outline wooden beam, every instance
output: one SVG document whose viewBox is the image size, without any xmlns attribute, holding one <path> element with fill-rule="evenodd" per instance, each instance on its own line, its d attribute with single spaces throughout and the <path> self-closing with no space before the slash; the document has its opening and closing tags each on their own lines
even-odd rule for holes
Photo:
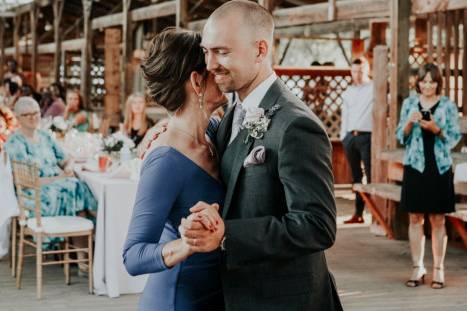
<svg viewBox="0 0 467 311">
<path fill-rule="evenodd" d="M 176 27 L 179 28 L 187 28 L 189 20 L 188 7 L 188 0 L 176 0 Z"/>
<path fill-rule="evenodd" d="M 36 78 L 37 70 L 37 24 L 39 15 L 40 7 L 34 2 L 30 5 L 32 5 L 30 13 L 30 17 L 31 39 L 32 43 L 31 58 L 31 67 L 32 79 L 31 83 L 34 90 L 37 86 L 37 80 Z"/>
<path fill-rule="evenodd" d="M 351 32 L 370 28 L 370 23 L 371 19 L 367 18 L 362 19 L 358 19 L 349 21 L 337 21 L 300 26 L 295 26 L 283 28 L 277 28 L 275 31 L 275 37 L 278 38 L 294 37 L 297 38 L 304 37 L 304 38 L 317 35 L 330 34 L 344 32 Z"/>
<path fill-rule="evenodd" d="M 467 0 L 412 0 L 412 13 L 417 14 L 424 14 L 437 12 L 442 11 L 462 9 L 467 8 Z"/>
<path fill-rule="evenodd" d="M 132 43 L 132 32 L 130 10 L 131 4 L 131 0 L 122 0 L 122 12 L 123 16 L 122 23 L 122 50 L 120 66 L 120 81 L 121 85 L 120 90 L 120 111 L 124 111 L 125 107 L 124 107 L 127 95 L 127 85 L 128 75 L 127 71 L 128 67 L 129 59 L 131 57 Z"/>
<path fill-rule="evenodd" d="M 82 46 L 81 59 L 81 89 L 80 89 L 85 107 L 90 108 L 90 93 L 89 95 L 90 88 L 90 75 L 92 47 L 91 45 L 92 37 L 91 20 L 92 0 L 82 0 L 83 12 L 83 29 L 84 45 Z"/>
<path fill-rule="evenodd" d="M 60 79 L 60 65 L 61 55 L 62 39 L 60 31 L 60 25 L 62 17 L 64 5 L 64 0 L 55 0 L 53 4 L 54 24 L 54 41 L 55 45 L 54 62 L 53 76 L 55 81 L 58 82 Z"/>
<path fill-rule="evenodd" d="M 328 21 L 328 3 L 319 3 L 291 8 L 275 10 L 274 13 L 276 27 L 281 27 L 319 23 Z M 336 2 L 336 15 L 335 20 L 349 20 L 361 18 L 372 18 L 389 16 L 389 5 L 387 0 L 343 0 Z"/>
<path fill-rule="evenodd" d="M 453 16 L 450 12 L 446 12 L 445 25 L 445 55 L 444 59 L 445 73 L 444 71 L 445 77 L 445 84 L 444 82 L 445 90 L 445 94 L 449 99 L 450 97 L 450 88 L 451 66 L 451 46 L 452 26 L 452 22 Z"/>
<path fill-rule="evenodd" d="M 155 4 L 132 10 L 130 13 L 130 17 L 133 22 L 143 21 L 144 20 L 155 19 L 161 17 L 168 16 L 176 14 L 176 0 L 164 2 L 157 4 Z M 122 24 L 123 17 L 122 13 L 114 13 L 116 14 L 107 15 L 102 17 L 94 18 L 92 21 L 92 29 L 102 29 L 110 27 L 123 25 Z"/>
<path fill-rule="evenodd" d="M 62 51 L 81 51 L 85 41 L 82 37 L 77 39 L 62 41 Z M 55 42 L 38 45 L 38 54 L 51 54 L 55 53 Z M 5 55 L 15 55 L 15 47 L 9 47 L 5 49 Z M 26 46 L 21 45 L 19 50 L 22 54 L 26 53 Z"/>
</svg>

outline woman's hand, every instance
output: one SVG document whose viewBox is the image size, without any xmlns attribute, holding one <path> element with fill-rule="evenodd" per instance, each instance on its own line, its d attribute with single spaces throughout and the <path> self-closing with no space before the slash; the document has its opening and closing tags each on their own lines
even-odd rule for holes
<svg viewBox="0 0 467 311">
<path fill-rule="evenodd" d="M 415 111 L 410 115 L 409 120 L 409 122 L 413 124 L 416 123 L 420 122 L 422 119 L 422 115 L 419 111 Z"/>
<path fill-rule="evenodd" d="M 420 120 L 420 126 L 424 129 L 430 131 L 436 135 L 438 135 L 440 132 L 442 130 L 438 127 L 433 119 L 429 120 Z"/>
</svg>

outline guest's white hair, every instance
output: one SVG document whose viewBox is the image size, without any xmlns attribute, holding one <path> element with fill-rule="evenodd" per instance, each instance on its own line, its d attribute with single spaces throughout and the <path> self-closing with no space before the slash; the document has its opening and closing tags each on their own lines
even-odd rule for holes
<svg viewBox="0 0 467 311">
<path fill-rule="evenodd" d="M 15 115 L 18 116 L 25 112 L 26 111 L 33 109 L 40 111 L 40 107 L 36 100 L 31 97 L 26 97 L 24 96 L 19 98 L 15 105 L 14 110 Z"/>
</svg>

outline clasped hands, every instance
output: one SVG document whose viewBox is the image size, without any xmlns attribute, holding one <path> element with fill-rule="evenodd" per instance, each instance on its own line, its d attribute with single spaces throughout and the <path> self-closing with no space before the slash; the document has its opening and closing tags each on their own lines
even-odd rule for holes
<svg viewBox="0 0 467 311">
<path fill-rule="evenodd" d="M 215 203 L 214 204 L 210 204 L 203 202 L 199 202 L 190 209 L 191 214 L 186 218 L 182 218 L 179 230 L 184 247 L 188 249 L 190 254 L 198 252 L 211 252 L 219 247 L 224 236 L 225 230 L 225 225 L 219 213 L 219 205 Z"/>
<path fill-rule="evenodd" d="M 432 118 L 429 120 L 424 120 L 422 119 L 422 115 L 419 111 L 415 111 L 411 114 L 410 118 L 410 122 L 413 123 L 419 123 L 422 128 L 426 130 L 430 131 L 435 134 L 439 134 L 439 133 L 441 129 L 440 129 Z"/>
</svg>

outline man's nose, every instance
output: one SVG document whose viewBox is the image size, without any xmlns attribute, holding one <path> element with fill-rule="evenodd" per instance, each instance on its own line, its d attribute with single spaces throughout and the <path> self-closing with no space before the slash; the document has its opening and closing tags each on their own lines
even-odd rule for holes
<svg viewBox="0 0 467 311">
<path fill-rule="evenodd" d="M 209 52 L 205 54 L 205 61 L 207 66 L 207 70 L 210 71 L 214 70 L 218 68 L 218 63 L 216 58 L 214 54 Z"/>
</svg>

